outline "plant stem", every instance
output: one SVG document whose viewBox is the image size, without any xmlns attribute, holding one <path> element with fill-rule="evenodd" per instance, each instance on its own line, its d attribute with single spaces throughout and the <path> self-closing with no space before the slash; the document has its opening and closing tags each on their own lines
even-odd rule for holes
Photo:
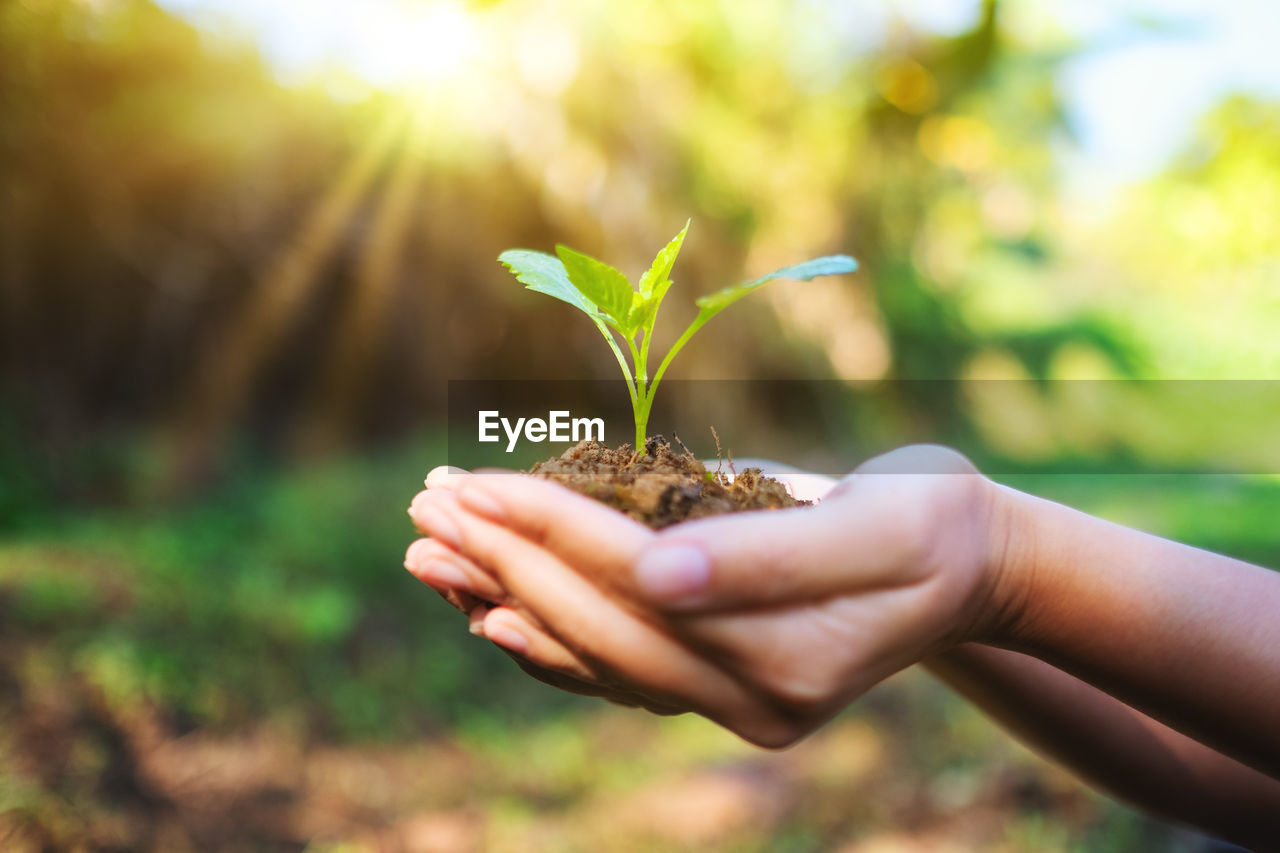
<svg viewBox="0 0 1280 853">
<path fill-rule="evenodd" d="M 647 438 L 647 423 L 649 419 L 653 398 L 652 392 L 655 386 L 650 386 L 649 393 L 641 397 L 635 413 L 636 429 L 636 450 L 642 450 Z"/>
<path fill-rule="evenodd" d="M 634 342 L 631 338 L 626 338 L 630 352 L 632 361 L 635 367 L 635 382 L 639 395 L 643 397 L 647 383 L 647 366 L 636 346 Z"/>
<path fill-rule="evenodd" d="M 636 426 L 637 450 L 647 439 L 647 425 L 652 407 L 653 395 L 656 390 L 656 379 L 651 386 L 648 380 L 647 366 L 649 358 L 649 353 L 658 311 L 656 306 L 642 330 L 643 334 L 638 359 L 633 346 L 633 359 L 637 366 L 639 393 L 639 404 L 634 411 Z"/>
<path fill-rule="evenodd" d="M 653 331 L 653 320 L 656 320 L 656 308 L 654 316 L 649 325 L 643 328 L 643 338 L 641 343 L 640 354 L 637 370 L 637 372 L 646 386 L 648 377 L 647 372 L 647 367 L 649 356 L 650 343 Z"/>
<path fill-rule="evenodd" d="M 624 374 L 630 399 L 633 409 L 633 413 L 638 412 L 638 394 L 635 380 L 625 357 L 615 339 L 602 320 L 592 317 L 596 325 L 613 351 Z"/>
<path fill-rule="evenodd" d="M 696 317 L 672 346 L 664 357 L 647 388 L 647 398 L 644 415 L 646 423 L 654 394 L 670 363 L 692 336 L 718 312 L 701 309 Z"/>
<path fill-rule="evenodd" d="M 647 409 L 645 402 L 647 395 L 647 360 L 637 349 L 633 338 L 627 336 L 626 340 L 630 350 L 632 361 L 635 366 L 635 381 L 636 397 L 633 401 L 633 413 L 636 429 L 637 440 L 633 450 L 640 451 L 646 438 L 647 418 Z"/>
</svg>

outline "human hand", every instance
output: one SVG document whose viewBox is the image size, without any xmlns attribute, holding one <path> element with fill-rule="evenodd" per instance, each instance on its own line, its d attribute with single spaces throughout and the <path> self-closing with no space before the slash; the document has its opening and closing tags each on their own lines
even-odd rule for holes
<svg viewBox="0 0 1280 853">
<path fill-rule="evenodd" d="M 984 638 L 998 629 L 1005 601 L 1001 593 L 995 488 L 961 456 L 941 448 L 913 446 L 869 461 L 843 481 L 818 507 L 719 517 L 686 523 L 656 534 L 603 506 L 545 481 L 525 477 L 436 475 L 411 509 L 418 527 L 437 537 L 431 548 L 447 546 L 465 583 L 451 589 L 496 592 L 520 607 L 497 609 L 483 619 L 498 621 L 495 639 L 539 668 L 670 708 L 697 710 L 757 744 L 780 746 L 805 735 L 878 680 L 952 643 Z M 518 638 L 505 644 L 504 630 Z"/>
<path fill-rule="evenodd" d="M 535 618 L 492 577 L 447 545 L 436 539 L 420 539 L 413 543 L 406 554 L 405 567 L 468 618 L 471 633 L 495 641 L 527 674 L 552 686 L 581 695 L 595 696 L 629 707 L 642 707 L 657 714 L 670 715 L 689 710 L 682 706 L 667 705 L 635 689 L 607 679 L 602 667 L 594 667 L 536 626 Z M 783 483 L 798 500 L 817 502 L 837 485 L 838 480 L 770 460 L 750 458 L 738 460 L 738 467 L 760 469 L 764 475 Z M 428 478 L 427 485 L 445 489 L 450 479 L 469 473 L 460 468 L 444 467 L 435 469 Z"/>
<path fill-rule="evenodd" d="M 492 640 L 529 675 L 552 686 L 575 694 L 598 697 L 627 707 L 642 707 L 657 714 L 668 715 L 684 712 L 688 708 L 666 704 L 636 688 L 610 677 L 605 667 L 591 665 L 586 657 L 575 654 L 541 628 L 537 618 L 491 576 L 452 548 L 437 539 L 419 539 L 412 544 L 406 554 L 405 567 L 418 579 L 435 590 L 450 604 L 468 617 L 470 633 Z"/>
</svg>

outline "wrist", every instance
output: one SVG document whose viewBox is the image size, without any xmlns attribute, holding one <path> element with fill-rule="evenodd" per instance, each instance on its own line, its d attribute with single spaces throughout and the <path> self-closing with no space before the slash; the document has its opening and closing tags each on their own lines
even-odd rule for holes
<svg viewBox="0 0 1280 853">
<path fill-rule="evenodd" d="M 979 512 L 981 518 L 982 542 L 979 551 L 978 581 L 970 601 L 969 613 L 957 638 L 957 642 L 975 642 L 998 646 L 1009 646 L 1017 643 L 1029 603 L 1032 599 L 1032 561 L 1025 558 L 1026 553 L 1034 550 L 1031 540 L 1034 528 L 1028 515 L 1033 511 L 1026 501 L 1026 495 L 983 477 L 984 493 Z"/>
</svg>

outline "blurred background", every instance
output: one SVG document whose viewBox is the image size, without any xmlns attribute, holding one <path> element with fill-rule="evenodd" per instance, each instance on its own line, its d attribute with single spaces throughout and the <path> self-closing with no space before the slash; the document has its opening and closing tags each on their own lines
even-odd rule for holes
<svg viewBox="0 0 1280 853">
<path fill-rule="evenodd" d="M 1277 477 L 1149 475 L 1230 412 L 1185 407 L 1107 438 L 1064 431 L 1042 414 L 1013 436 L 962 399 L 901 380 L 1277 379 L 1280 371 L 1280 8 L 1266 0 L 1052 3 L 1047 0 L 913 0 L 899 3 L 480 0 L 6 0 L 0 11 L 0 845 L 11 850 L 1202 850 L 1206 842 L 1102 799 L 1015 745 L 977 713 L 913 671 L 893 678 L 804 745 L 781 755 L 757 752 L 698 719 L 659 720 L 558 694 L 528 679 L 399 567 L 412 533 L 403 510 L 441 454 L 449 379 L 612 379 L 617 368 L 592 326 L 565 305 L 523 291 L 494 260 L 504 247 L 572 244 L 637 276 L 688 216 L 694 220 L 659 334 L 674 334 L 694 296 L 812 255 L 847 251 L 863 263 L 858 275 L 769 288 L 699 334 L 672 371 L 673 379 L 853 379 L 890 389 L 895 414 L 972 436 L 1013 484 L 1129 524 L 1269 565 L 1280 565 Z M 761 416 L 754 428 L 785 443 L 785 421 Z M 1266 418 L 1244 432 L 1265 444 Z"/>
</svg>

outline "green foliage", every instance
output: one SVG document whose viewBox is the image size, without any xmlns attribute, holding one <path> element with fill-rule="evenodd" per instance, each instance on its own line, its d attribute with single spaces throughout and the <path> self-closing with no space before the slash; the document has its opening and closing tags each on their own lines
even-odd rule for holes
<svg viewBox="0 0 1280 853">
<path fill-rule="evenodd" d="M 527 288 L 559 299 L 589 314 L 593 314 L 593 306 L 580 290 L 571 284 L 566 268 L 562 262 L 547 254 L 528 250 L 513 249 L 503 253 L 501 259 Z"/>
<path fill-rule="evenodd" d="M 857 261 L 846 255 L 828 256 L 781 268 L 751 281 L 737 284 L 697 299 L 698 314 L 663 357 L 651 380 L 648 373 L 649 350 L 659 307 L 671 285 L 670 274 L 688 232 L 689 220 L 684 227 L 656 256 L 649 269 L 641 277 L 638 288 L 633 288 L 626 276 L 612 266 L 563 245 L 556 246 L 557 259 L 544 253 L 520 249 L 506 250 L 498 258 L 529 289 L 558 298 L 582 310 L 592 319 L 615 353 L 627 383 L 635 420 L 635 449 L 643 451 L 647 436 L 647 425 L 657 387 L 674 357 L 699 329 L 722 310 L 770 281 L 781 279 L 808 280 L 821 276 L 851 273 L 857 269 Z M 610 327 L 622 336 L 632 357 L 629 365 Z"/>
<path fill-rule="evenodd" d="M 818 276 L 841 274 L 853 272 L 857 267 L 856 261 L 846 256 L 838 255 L 814 259 L 779 269 L 751 281 L 727 287 L 714 293 L 697 299 L 696 304 L 704 311 L 709 312 L 712 316 L 768 282 L 779 279 L 809 280 Z"/>
<path fill-rule="evenodd" d="M 562 245 L 558 245 L 555 250 L 564 266 L 570 282 L 584 297 L 589 303 L 594 303 L 607 315 L 604 320 L 625 334 L 635 331 L 631 324 L 631 310 L 634 293 L 628 280 L 620 271 L 602 262 Z"/>
<path fill-rule="evenodd" d="M 421 475 L 442 453 L 440 442 L 429 441 L 403 450 L 281 474 L 247 473 L 196 503 L 148 512 L 65 513 L 30 523 L 17 537 L 0 538 L 0 594 L 12 632 L 6 650 L 37 649 L 55 679 L 70 673 L 83 678 L 123 712 L 152 701 L 212 730 L 226 730 L 259 718 L 306 719 L 309 733 L 349 739 L 410 738 L 468 717 L 495 716 L 497 727 L 583 702 L 544 688 L 511 665 L 501 653 L 467 633 L 464 619 L 399 567 L 413 531 L 403 510 Z"/>
</svg>

